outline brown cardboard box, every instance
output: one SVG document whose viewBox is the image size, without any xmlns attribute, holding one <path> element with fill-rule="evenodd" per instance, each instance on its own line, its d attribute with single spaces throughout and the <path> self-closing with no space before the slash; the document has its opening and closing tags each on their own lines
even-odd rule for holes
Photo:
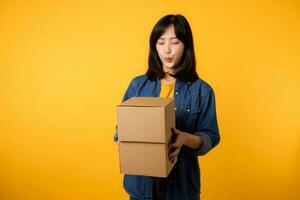
<svg viewBox="0 0 300 200">
<path fill-rule="evenodd" d="M 174 100 L 170 98 L 154 97 L 133 97 L 117 106 L 118 136 L 119 141 L 120 169 L 121 173 L 125 174 L 161 177 L 167 177 L 172 169 L 175 163 L 171 163 L 168 158 L 168 153 L 169 149 L 168 146 L 171 140 L 172 133 L 171 128 L 175 126 L 175 119 Z"/>
</svg>

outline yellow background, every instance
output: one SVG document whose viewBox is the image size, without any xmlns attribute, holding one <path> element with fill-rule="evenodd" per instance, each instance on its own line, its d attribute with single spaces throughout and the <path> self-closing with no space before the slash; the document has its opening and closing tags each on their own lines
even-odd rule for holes
<svg viewBox="0 0 300 200">
<path fill-rule="evenodd" d="M 195 42 L 197 61 L 197 70 L 202 78 L 212 85 L 216 94 L 219 126 L 222 139 L 218 147 L 205 156 L 199 158 L 202 170 L 202 199 L 207 200 L 279 200 L 283 199 L 292 200 L 300 199 L 300 117 L 300 64 L 299 60 L 300 46 L 300 1 L 284 0 L 206 1 L 202 0 L 188 1 L 171 0 L 127 1 L 61 1 L 28 1 L 0 0 L 0 200 L 6 200 L 125 199 L 129 198 L 122 188 L 122 177 L 119 173 L 118 150 L 113 138 L 116 121 L 116 106 L 121 100 L 130 81 L 134 76 L 144 73 L 147 67 L 148 42 L 151 29 L 159 18 L 168 13 L 180 13 L 186 16 L 192 28 Z"/>
</svg>

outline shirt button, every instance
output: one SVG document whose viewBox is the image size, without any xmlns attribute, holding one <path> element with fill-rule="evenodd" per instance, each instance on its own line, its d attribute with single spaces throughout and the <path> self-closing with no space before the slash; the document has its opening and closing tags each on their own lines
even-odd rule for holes
<svg viewBox="0 0 300 200">
<path fill-rule="evenodd" d="M 187 109 L 187 112 L 190 112 L 190 109 Z"/>
<path fill-rule="evenodd" d="M 177 107 L 173 108 L 176 110 L 177 110 Z"/>
<path fill-rule="evenodd" d="M 179 92 L 175 92 L 176 96 L 178 93 Z"/>
</svg>

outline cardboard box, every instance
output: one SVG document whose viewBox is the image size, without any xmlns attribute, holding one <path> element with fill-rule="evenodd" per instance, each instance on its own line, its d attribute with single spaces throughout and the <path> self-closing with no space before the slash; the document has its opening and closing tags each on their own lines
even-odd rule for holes
<svg viewBox="0 0 300 200">
<path fill-rule="evenodd" d="M 117 106 L 117 117 L 119 146 L 120 164 L 120 172 L 123 174 L 140 175 L 158 177 L 167 177 L 175 164 L 170 162 L 168 156 L 169 149 L 168 146 L 171 142 L 172 134 L 171 128 L 175 126 L 175 119 L 174 100 L 170 98 L 156 97 L 133 97 Z"/>
</svg>

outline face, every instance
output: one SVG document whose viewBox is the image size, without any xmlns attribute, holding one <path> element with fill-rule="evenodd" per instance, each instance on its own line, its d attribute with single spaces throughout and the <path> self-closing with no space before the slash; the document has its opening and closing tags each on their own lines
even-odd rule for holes
<svg viewBox="0 0 300 200">
<path fill-rule="evenodd" d="M 161 36 L 157 41 L 156 45 L 156 49 L 163 65 L 163 70 L 166 72 L 170 72 L 170 73 L 174 72 L 175 68 L 176 65 L 180 62 L 184 49 L 184 45 L 176 36 L 174 28 L 174 25 L 170 25 Z"/>
</svg>

